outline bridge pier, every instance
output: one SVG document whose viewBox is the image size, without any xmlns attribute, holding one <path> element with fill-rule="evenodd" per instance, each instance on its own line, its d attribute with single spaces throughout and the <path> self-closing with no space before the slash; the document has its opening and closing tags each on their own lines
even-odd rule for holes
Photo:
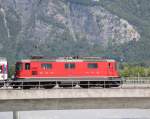
<svg viewBox="0 0 150 119">
<path fill-rule="evenodd" d="M 19 112 L 17 111 L 13 111 L 13 119 L 19 119 Z"/>
</svg>

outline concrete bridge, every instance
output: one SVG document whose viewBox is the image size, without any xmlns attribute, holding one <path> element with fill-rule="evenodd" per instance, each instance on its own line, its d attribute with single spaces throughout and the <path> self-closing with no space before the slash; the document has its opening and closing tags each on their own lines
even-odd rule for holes
<svg viewBox="0 0 150 119">
<path fill-rule="evenodd" d="M 96 89 L 56 89 L 46 90 L 42 89 L 38 90 L 0 90 L 0 111 L 19 111 L 40 110 L 56 110 L 75 109 L 104 109 L 125 108 L 135 108 L 150 109 L 150 90 L 149 88 L 133 89 L 98 89 L 94 88 Z M 14 113 L 14 119 L 18 118 L 16 117 L 17 113 Z"/>
<path fill-rule="evenodd" d="M 150 108 L 150 89 L 53 89 L 51 90 L 0 90 L 0 111 L 13 111 L 38 110 L 42 110 L 61 109 L 91 109 L 112 108 Z"/>
</svg>

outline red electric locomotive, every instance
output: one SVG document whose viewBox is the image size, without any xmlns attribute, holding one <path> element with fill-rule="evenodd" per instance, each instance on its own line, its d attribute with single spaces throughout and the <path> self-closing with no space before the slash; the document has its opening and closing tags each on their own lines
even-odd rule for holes
<svg viewBox="0 0 150 119">
<path fill-rule="evenodd" d="M 104 86 L 104 83 L 107 83 L 106 87 L 110 87 L 114 86 L 115 87 L 120 85 L 119 76 L 117 69 L 117 62 L 114 60 L 104 59 L 92 57 L 77 58 L 67 57 L 68 58 L 48 59 L 44 59 L 40 58 L 17 61 L 16 66 L 15 81 L 23 81 L 24 88 L 31 88 L 30 84 L 39 85 L 39 84 L 45 88 L 52 88 L 57 84 L 61 87 L 69 87 L 76 86 L 78 83 L 80 87 L 85 88 L 91 87 L 94 86 Z M 16 87 L 16 83 L 14 87 L 17 88 L 20 84 L 21 83 L 17 82 L 17 86 Z"/>
</svg>

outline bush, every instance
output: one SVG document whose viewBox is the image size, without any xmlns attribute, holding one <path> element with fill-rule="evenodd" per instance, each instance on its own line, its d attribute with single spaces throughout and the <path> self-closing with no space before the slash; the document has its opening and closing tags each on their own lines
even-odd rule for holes
<svg viewBox="0 0 150 119">
<path fill-rule="evenodd" d="M 120 75 L 123 77 L 146 77 L 150 76 L 150 68 L 148 67 L 138 66 L 134 66 L 126 64 L 124 66 L 123 64 L 123 69 L 120 70 Z"/>
</svg>

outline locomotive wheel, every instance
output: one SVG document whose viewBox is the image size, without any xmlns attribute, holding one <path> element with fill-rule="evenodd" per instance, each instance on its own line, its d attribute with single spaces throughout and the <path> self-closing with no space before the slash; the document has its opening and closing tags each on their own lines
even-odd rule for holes
<svg viewBox="0 0 150 119">
<path fill-rule="evenodd" d="M 26 89 L 24 90 L 29 89 L 32 87 L 30 86 L 23 85 L 22 89 Z"/>
<path fill-rule="evenodd" d="M 58 82 L 59 87 L 67 88 L 74 87 L 76 86 L 77 82 Z"/>
<path fill-rule="evenodd" d="M 23 86 L 22 89 L 26 89 L 24 90 L 29 89 L 32 87 L 28 86 Z"/>
<path fill-rule="evenodd" d="M 23 86 L 22 84 L 21 88 L 27 90 L 25 89 L 30 89 L 31 88 L 30 84 L 31 85 L 30 83 L 23 83 Z"/>
<path fill-rule="evenodd" d="M 80 87 L 83 88 L 90 88 L 91 87 L 90 82 L 86 81 L 81 81 L 79 84 Z"/>
<path fill-rule="evenodd" d="M 19 87 L 20 83 L 13 83 L 11 84 L 13 88 L 13 89 L 17 89 Z"/>
<path fill-rule="evenodd" d="M 55 87 L 56 85 L 56 83 L 54 82 L 47 83 L 49 82 L 47 82 L 45 83 L 46 82 L 40 84 L 44 86 L 42 87 L 46 89 L 51 89 Z"/>
<path fill-rule="evenodd" d="M 90 81 L 90 87 L 98 87 L 99 86 L 99 82 L 97 81 Z"/>
<path fill-rule="evenodd" d="M 112 87 L 108 84 L 106 85 L 101 86 L 104 88 L 110 88 Z"/>
<path fill-rule="evenodd" d="M 63 84 L 59 84 L 59 87 L 67 88 L 71 87 L 75 87 L 77 85 L 75 84 L 71 85 L 73 84 L 65 84 L 67 85 Z"/>
<path fill-rule="evenodd" d="M 112 87 L 112 83 L 110 82 L 103 82 L 101 85 L 101 87 L 106 88 L 111 88 Z"/>
<path fill-rule="evenodd" d="M 17 89 L 19 87 L 17 86 L 13 86 L 13 89 Z"/>
</svg>

